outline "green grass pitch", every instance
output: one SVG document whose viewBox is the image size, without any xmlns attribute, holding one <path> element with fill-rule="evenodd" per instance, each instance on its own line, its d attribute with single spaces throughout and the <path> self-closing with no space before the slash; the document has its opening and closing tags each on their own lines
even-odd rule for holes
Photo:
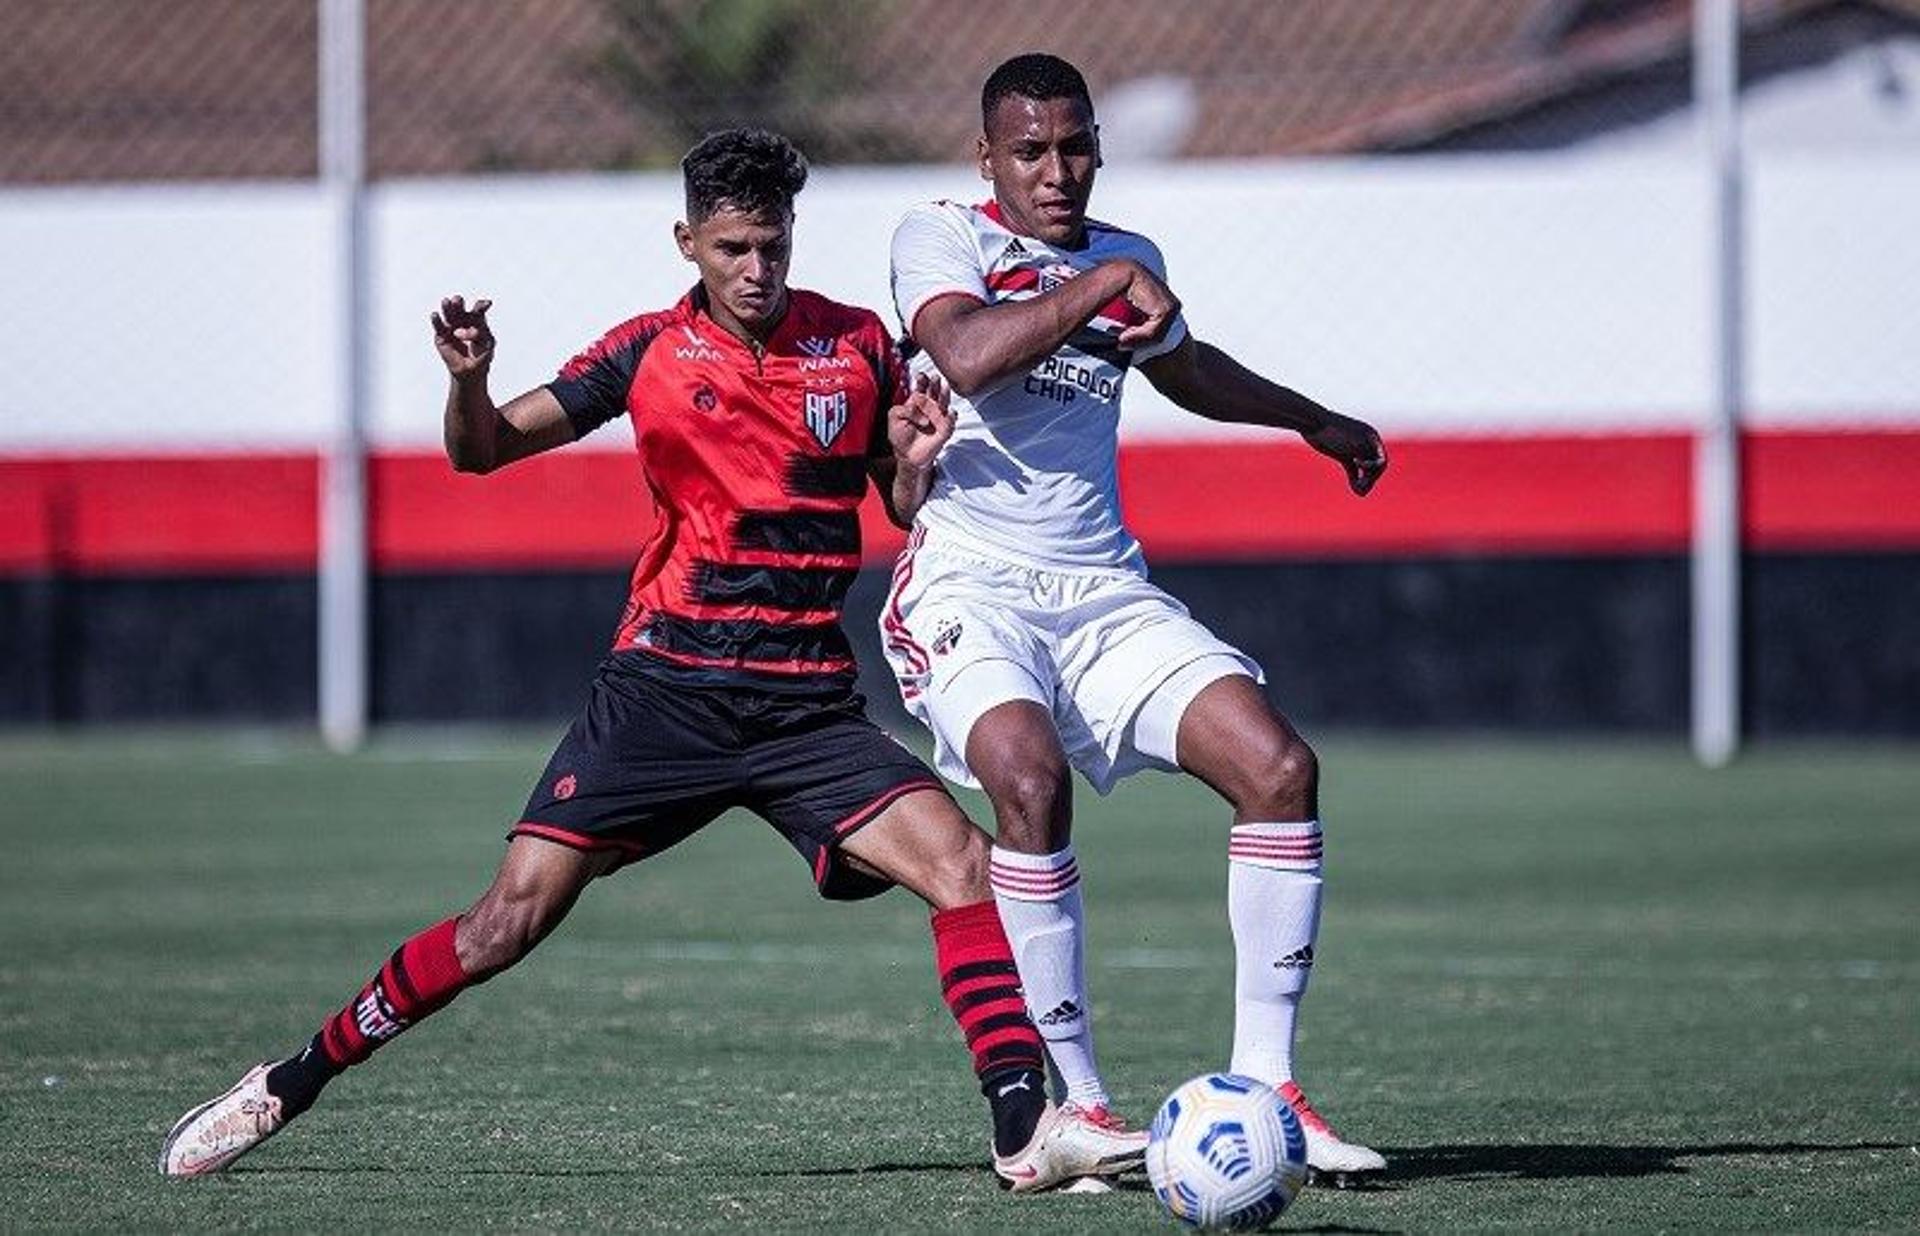
<svg viewBox="0 0 1920 1236">
<path fill-rule="evenodd" d="M 153 1163 L 169 1122 L 261 1058 L 297 1046 L 406 934 L 459 909 L 482 887 L 552 734 L 385 738 L 364 756 L 339 760 L 285 735 L 10 737 L 0 751 L 0 1227 L 171 1230 L 242 1227 L 1104 1232 L 1168 1228 L 1143 1186 L 1104 1196 L 1008 1197 L 985 1170 L 985 1113 L 934 979 L 923 909 L 902 893 L 848 908 L 817 901 L 803 867 L 767 828 L 740 816 L 589 891 L 572 919 L 531 957 L 336 1082 L 318 1108 L 222 1179 L 166 1182 Z M 1394 1167 L 1386 1188 L 1305 1193 L 1281 1226 L 1316 1230 L 1906 1228 L 1920 1224 L 1920 759 L 1914 748 L 1765 747 L 1722 774 L 1697 770 L 1676 744 L 1393 742 L 1324 738 L 1329 897 L 1301 1048 L 1303 1082 L 1340 1127 L 1384 1150 Z M 1103 801 L 1082 790 L 1077 838 L 1091 911 L 1090 974 L 1102 1058 L 1124 1110 L 1143 1122 L 1173 1083 L 1226 1062 L 1231 1008 L 1222 809 L 1194 782 L 1144 776 Z"/>
</svg>

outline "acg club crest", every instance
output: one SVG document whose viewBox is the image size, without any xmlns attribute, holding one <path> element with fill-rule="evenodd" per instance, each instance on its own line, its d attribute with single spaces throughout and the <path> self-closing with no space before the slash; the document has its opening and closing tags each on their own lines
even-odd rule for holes
<svg viewBox="0 0 1920 1236">
<path fill-rule="evenodd" d="M 844 389 L 828 393 L 806 392 L 804 408 L 805 423 L 823 449 L 830 449 L 846 425 L 849 415 L 848 397 Z"/>
</svg>

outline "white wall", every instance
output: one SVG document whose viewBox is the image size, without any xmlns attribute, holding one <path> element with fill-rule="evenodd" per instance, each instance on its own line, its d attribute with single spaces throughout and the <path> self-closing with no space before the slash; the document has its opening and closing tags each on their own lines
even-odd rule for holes
<svg viewBox="0 0 1920 1236">
<path fill-rule="evenodd" d="M 1684 426 L 1708 401 L 1703 177 L 1667 156 L 1513 156 L 1115 167 L 1103 175 L 1095 213 L 1159 238 L 1195 330 L 1259 369 L 1377 422 L 1392 433 Z M 0 194 L 0 248 L 9 287 L 0 316 L 0 451 L 305 447 L 323 442 L 339 387 L 329 340 L 335 291 L 323 197 L 307 187 L 14 191 Z M 499 396 L 543 382 L 564 359 L 613 323 L 676 298 L 693 279 L 668 236 L 681 201 L 672 175 L 398 182 L 374 194 L 374 436 L 381 445 L 434 444 L 444 383 L 425 320 L 443 292 L 494 297 Z M 1750 185 L 1751 385 L 1756 423 L 1920 421 L 1920 157 L 1790 154 L 1756 163 Z M 885 310 L 887 234 L 903 208 L 925 197 L 981 198 L 985 187 L 964 167 L 819 171 L 802 198 L 794 283 Z M 1129 396 L 1127 432 L 1140 436 L 1215 432 L 1158 401 L 1142 381 Z M 626 435 L 602 434 L 603 446 L 624 450 Z"/>
<path fill-rule="evenodd" d="M 302 185 L 236 188 L 141 188 L 14 191 L 0 196 L 0 451 L 57 448 L 304 444 L 320 440 L 340 388 L 327 335 L 334 319 L 327 204 L 317 191 Z"/>
</svg>

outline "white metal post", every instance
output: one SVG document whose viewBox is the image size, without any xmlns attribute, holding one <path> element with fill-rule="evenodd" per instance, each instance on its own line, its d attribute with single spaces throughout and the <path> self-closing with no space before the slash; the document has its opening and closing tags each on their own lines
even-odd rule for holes
<svg viewBox="0 0 1920 1236">
<path fill-rule="evenodd" d="M 324 461 L 321 490 L 319 596 L 319 708 L 321 733 L 329 748 L 344 752 L 359 748 L 366 735 L 368 711 L 368 563 L 365 440 L 367 288 L 364 192 L 364 0 L 319 0 L 319 174 L 333 210 L 336 318 L 333 333 L 340 403 Z"/>
<path fill-rule="evenodd" d="M 1697 437 L 1693 471 L 1694 515 L 1692 557 L 1692 743 L 1697 758 L 1708 767 L 1720 767 L 1731 761 L 1740 743 L 1740 572 L 1741 562 L 1739 425 L 1743 398 L 1743 189 L 1738 104 L 1739 0 L 1695 0 L 1695 92 L 1709 177 L 1713 403 Z"/>
</svg>

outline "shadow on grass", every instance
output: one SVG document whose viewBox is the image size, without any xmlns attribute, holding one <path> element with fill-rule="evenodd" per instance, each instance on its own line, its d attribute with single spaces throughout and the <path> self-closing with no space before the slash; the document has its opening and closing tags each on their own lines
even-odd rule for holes
<svg viewBox="0 0 1920 1236">
<path fill-rule="evenodd" d="M 885 1163 L 851 1166 L 740 1171 L 678 1168 L 664 1170 L 657 1165 L 622 1167 L 592 1167 L 573 1164 L 455 1167 L 439 1169 L 451 1175 L 480 1176 L 515 1176 L 552 1178 L 700 1176 L 704 1177 L 803 1178 L 849 1177 L 872 1174 L 956 1172 L 989 1174 L 990 1169 L 980 1161 L 961 1162 Z M 346 1163 L 250 1164 L 233 1169 L 228 1175 L 317 1174 L 339 1174 L 343 1175 L 414 1172 L 415 1168 L 377 1162 L 350 1164 Z"/>
<path fill-rule="evenodd" d="M 990 1168 L 981 1160 L 958 1162 L 884 1163 L 845 1166 L 778 1169 L 740 1173 L 759 1178 L 821 1178 L 852 1177 L 875 1174 L 932 1172 L 937 1173 L 990 1173 Z"/>
<path fill-rule="evenodd" d="M 431 1171 L 451 1176 L 495 1176 L 557 1178 L 622 1177 L 658 1177 L 666 1174 L 653 1167 L 585 1167 L 569 1165 L 546 1166 L 530 1164 L 510 1167 L 435 1167 Z M 417 1175 L 423 1170 L 420 1166 L 380 1162 L 356 1163 L 313 1163 L 258 1165 L 250 1163 L 221 1174 L 226 1177 L 288 1174 L 347 1175 L 392 1174 Z"/>
<path fill-rule="evenodd" d="M 1546 1144 L 1474 1144 L 1384 1148 L 1390 1167 L 1380 1180 L 1357 1179 L 1340 1187 L 1357 1191 L 1392 1191 L 1428 1180 L 1507 1180 L 1639 1177 L 1686 1173 L 1688 1159 L 1751 1156 L 1796 1156 L 1906 1150 L 1907 1143 L 1862 1142 L 1829 1144 L 1787 1142 L 1649 1146 Z M 450 1169 L 448 1174 L 476 1176 L 575 1177 L 660 1177 L 664 1175 L 740 1176 L 764 1179 L 830 1179 L 878 1175 L 932 1173 L 991 1174 L 981 1160 L 885 1163 L 786 1168 L 757 1171 L 662 1171 L 658 1166 L 590 1167 L 573 1164 L 496 1166 Z M 363 1174 L 414 1170 L 376 1162 L 356 1164 L 332 1163 L 245 1165 L 234 1174 Z M 1111 1181 L 1118 1192 L 1143 1192 L 1150 1189 L 1144 1177 L 1136 1174 Z M 1329 1188 L 1334 1182 L 1324 1181 L 1314 1187 Z"/>
<path fill-rule="evenodd" d="M 1738 1143 L 1646 1146 L 1541 1144 L 1529 1145 L 1478 1144 L 1411 1147 L 1383 1150 L 1391 1165 L 1382 1187 L 1394 1187 L 1428 1179 L 1554 1179 L 1604 1177 L 1633 1177 L 1686 1173 L 1686 1159 L 1746 1156 L 1794 1156 L 1906 1149 L 1905 1144 L 1856 1142 L 1836 1144 L 1784 1143 Z"/>
</svg>

